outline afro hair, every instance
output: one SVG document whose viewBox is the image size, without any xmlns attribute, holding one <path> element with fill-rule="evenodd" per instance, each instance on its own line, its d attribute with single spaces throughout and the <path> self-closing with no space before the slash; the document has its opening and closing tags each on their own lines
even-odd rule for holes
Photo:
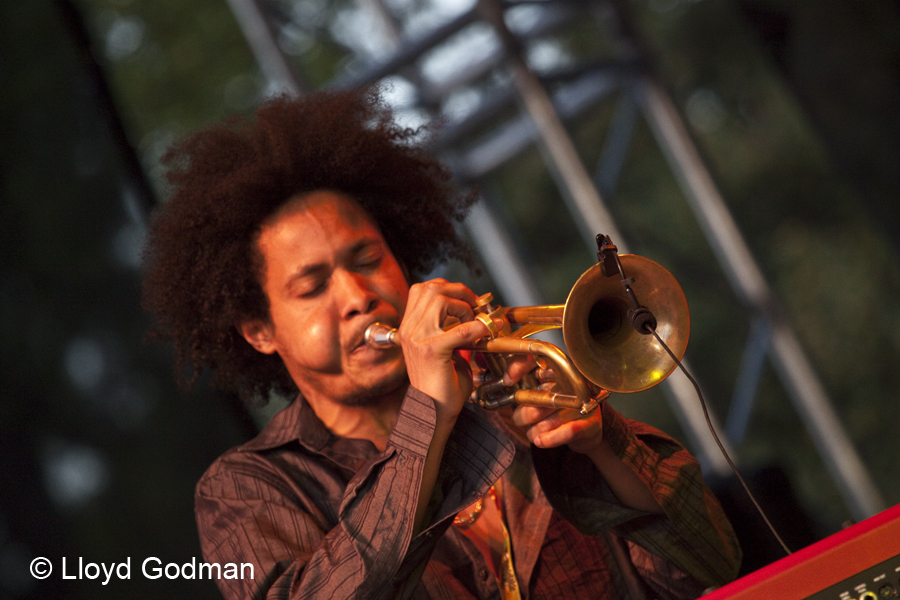
<svg viewBox="0 0 900 600">
<path fill-rule="evenodd" d="M 218 125 L 196 132 L 171 148 L 163 158 L 172 192 L 170 199 L 155 210 L 144 255 L 143 304 L 155 318 L 154 335 L 174 343 L 180 381 L 193 385 L 205 367 L 213 370 L 215 386 L 236 392 L 246 400 L 265 403 L 270 391 L 287 396 L 297 391 L 279 356 L 256 352 L 239 333 L 235 324 L 246 319 L 269 319 L 269 305 L 260 283 L 262 265 L 256 242 L 262 223 L 291 198 L 318 190 L 332 190 L 357 200 L 380 229 L 397 260 L 415 277 L 429 273 L 438 263 L 454 258 L 472 266 L 472 251 L 456 231 L 475 196 L 452 185 L 450 173 L 424 149 L 423 131 L 399 127 L 376 88 L 344 91 L 324 91 L 302 97 L 276 97 L 259 106 L 253 118 L 231 118 Z"/>
</svg>

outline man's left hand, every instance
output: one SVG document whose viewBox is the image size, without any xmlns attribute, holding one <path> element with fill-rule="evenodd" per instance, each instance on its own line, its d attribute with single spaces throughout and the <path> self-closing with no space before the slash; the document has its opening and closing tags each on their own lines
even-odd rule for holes
<svg viewBox="0 0 900 600">
<path fill-rule="evenodd" d="M 539 448 L 548 448 L 568 445 L 575 452 L 591 455 L 599 448 L 603 440 L 602 429 L 602 412 L 598 409 L 587 415 L 582 415 L 580 411 L 573 409 L 558 409 L 528 406 L 518 406 L 513 413 L 513 423 L 524 431 L 529 441 Z"/>
</svg>

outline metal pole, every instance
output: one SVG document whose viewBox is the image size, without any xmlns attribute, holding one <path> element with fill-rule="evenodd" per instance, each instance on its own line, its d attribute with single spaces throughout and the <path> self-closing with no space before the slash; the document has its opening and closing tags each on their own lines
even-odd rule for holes
<svg viewBox="0 0 900 600">
<path fill-rule="evenodd" d="M 228 0 L 229 5 L 271 90 L 275 92 L 284 92 L 294 95 L 299 95 L 307 91 L 290 62 L 277 44 L 277 37 L 258 0 Z"/>
<path fill-rule="evenodd" d="M 626 242 L 615 224 L 553 106 L 548 94 L 522 57 L 517 41 L 506 26 L 499 2 L 492 0 L 479 0 L 479 9 L 482 15 L 496 30 L 507 52 L 507 58 L 512 77 L 526 110 L 538 129 L 541 141 L 550 159 L 552 169 L 561 180 L 562 188 L 570 202 L 574 204 L 576 213 L 582 218 L 576 220 L 589 248 L 595 247 L 595 236 L 599 233 L 608 234 L 623 251 Z"/>
<path fill-rule="evenodd" d="M 485 263 L 490 276 L 498 287 L 498 291 L 510 305 L 518 306 L 539 305 L 543 304 L 540 292 L 527 267 L 522 261 L 509 234 L 509 226 L 501 223 L 486 201 L 482 199 L 473 205 L 465 222 L 466 228 Z"/>
<path fill-rule="evenodd" d="M 486 200 L 482 198 L 472 206 L 464 224 L 469 235 L 482 258 L 491 277 L 505 300 L 513 305 L 538 305 L 543 303 L 538 287 L 526 266 L 521 259 L 509 232 L 509 223 L 503 223 Z M 379 0 L 367 0 L 364 4 L 385 26 L 385 30 L 392 44 L 396 46 L 400 39 L 401 28 L 385 5 Z M 420 78 L 413 76 L 417 83 Z M 471 17 L 465 17 L 465 23 Z"/>
<path fill-rule="evenodd" d="M 772 327 L 771 358 L 812 438 L 825 461 L 855 519 L 860 520 L 884 510 L 885 503 L 844 430 L 796 337 L 785 321 L 774 314 L 774 298 L 740 232 L 702 160 L 674 103 L 659 83 L 646 76 L 641 85 L 643 105 L 647 119 L 718 259 L 736 292 L 751 306 L 769 317 Z"/>
<path fill-rule="evenodd" d="M 603 233 L 610 236 L 623 253 L 627 252 L 625 239 L 619 231 L 552 104 L 548 94 L 523 58 L 516 40 L 505 24 L 499 3 L 493 0 L 479 0 L 479 7 L 484 18 L 495 27 L 505 47 L 513 80 L 528 113 L 537 127 L 541 141 L 551 161 L 551 167 L 561 181 L 563 191 L 573 205 L 578 222 L 589 248 L 595 248 L 596 233 Z M 709 432 L 692 385 L 679 374 L 674 374 L 665 381 L 668 392 L 698 448 L 697 455 L 718 474 L 730 473 L 728 465 Z"/>
</svg>

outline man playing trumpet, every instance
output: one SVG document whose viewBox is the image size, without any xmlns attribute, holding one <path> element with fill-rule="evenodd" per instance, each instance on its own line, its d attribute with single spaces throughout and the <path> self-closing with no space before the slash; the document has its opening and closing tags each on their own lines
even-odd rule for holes
<svg viewBox="0 0 900 600">
<path fill-rule="evenodd" d="M 473 390 L 471 367 L 460 351 L 489 333 L 484 322 L 472 318 L 477 296 L 462 283 L 417 280 L 447 258 L 472 262 L 467 248 L 454 231 L 473 199 L 451 187 L 448 173 L 417 144 L 417 133 L 398 127 L 375 91 L 350 91 L 271 100 L 258 109 L 254 122 L 234 121 L 194 134 L 167 154 L 173 197 L 155 216 L 146 255 L 145 305 L 157 317 L 157 331 L 175 342 L 180 362 L 213 369 L 217 384 L 257 400 L 275 392 L 295 398 L 257 437 L 219 457 L 196 486 L 196 514 L 205 561 L 255 564 L 255 580 L 218 580 L 227 598 L 692 598 L 735 577 L 741 554 L 730 525 L 702 479 L 698 463 L 677 442 L 646 425 L 623 418 L 604 402 L 593 413 L 522 406 L 505 415 L 483 411 L 466 402 Z M 365 344 L 364 330 L 375 321 L 398 327 L 399 347 L 377 349 Z M 531 359 L 512 360 L 503 380 L 513 384 L 536 366 Z M 461 323 L 447 332 L 441 327 L 450 316 Z"/>
</svg>

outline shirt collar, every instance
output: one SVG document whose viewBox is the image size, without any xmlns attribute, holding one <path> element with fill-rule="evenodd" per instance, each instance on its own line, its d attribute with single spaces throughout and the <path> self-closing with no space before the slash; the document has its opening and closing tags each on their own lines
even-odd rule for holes
<svg viewBox="0 0 900 600">
<path fill-rule="evenodd" d="M 275 414 L 261 432 L 254 438 L 240 447 L 240 451 L 260 451 L 274 448 L 290 442 L 297 441 L 302 445 L 313 451 L 320 452 L 328 443 L 333 436 L 325 426 L 302 396 L 298 395 L 289 405 Z"/>
<path fill-rule="evenodd" d="M 306 402 L 302 395 L 299 395 L 286 407 L 274 415 L 259 435 L 238 448 L 239 451 L 251 452 L 271 450 L 292 442 L 296 442 L 309 451 L 326 457 L 342 465 L 355 470 L 378 453 L 374 445 L 367 440 L 341 438 L 335 435 L 324 425 L 310 405 Z"/>
</svg>

